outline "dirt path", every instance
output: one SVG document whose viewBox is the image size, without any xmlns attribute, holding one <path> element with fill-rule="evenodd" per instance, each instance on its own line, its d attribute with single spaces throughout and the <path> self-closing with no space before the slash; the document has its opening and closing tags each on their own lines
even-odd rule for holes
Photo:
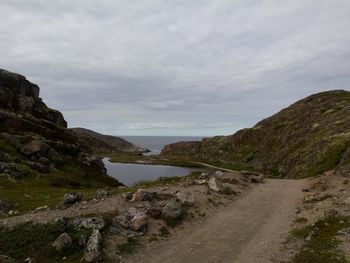
<svg viewBox="0 0 350 263">
<path fill-rule="evenodd" d="M 256 187 L 246 195 L 222 211 L 206 219 L 203 224 L 199 224 L 190 229 L 181 230 L 174 234 L 168 241 L 162 242 L 141 252 L 132 258 L 125 261 L 128 262 L 177 263 L 198 262 L 217 263 L 221 262 L 248 263 L 280 262 L 284 259 L 278 254 L 282 243 L 288 235 L 289 227 L 296 212 L 296 205 L 303 197 L 302 189 L 307 181 L 281 180 L 268 180 L 265 184 Z"/>
<path fill-rule="evenodd" d="M 211 168 L 221 171 L 230 172 L 239 172 L 241 171 L 237 171 L 229 169 L 216 166 L 201 162 L 194 162 L 192 163 L 200 165 L 204 167 Z"/>
</svg>

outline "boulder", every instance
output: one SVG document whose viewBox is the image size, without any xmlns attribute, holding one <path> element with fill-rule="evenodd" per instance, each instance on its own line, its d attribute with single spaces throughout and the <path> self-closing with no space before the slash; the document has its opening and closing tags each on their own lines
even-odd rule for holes
<svg viewBox="0 0 350 263">
<path fill-rule="evenodd" d="M 146 191 L 143 189 L 138 189 L 133 195 L 133 196 L 131 200 L 132 202 L 137 201 L 152 201 L 156 198 L 157 194 L 156 192 L 150 192 Z"/>
<path fill-rule="evenodd" d="M 173 200 L 171 201 L 169 201 L 163 208 L 162 213 L 163 217 L 168 218 L 173 218 L 175 219 L 180 217 L 183 215 L 183 211 L 181 203 L 177 201 Z"/>
<path fill-rule="evenodd" d="M 193 193 L 192 192 L 184 191 L 180 191 L 176 193 L 176 199 L 182 203 L 183 204 L 193 205 L 195 201 L 195 198 Z"/>
<path fill-rule="evenodd" d="M 103 219 L 99 218 L 85 218 L 84 220 L 83 218 L 79 226 L 86 229 L 96 229 L 101 230 L 106 227 L 107 224 L 106 223 Z"/>
<path fill-rule="evenodd" d="M 72 193 L 68 193 L 64 194 L 63 200 L 63 204 L 73 204 L 82 200 L 83 194 L 79 192 L 70 192 Z"/>
<path fill-rule="evenodd" d="M 135 213 L 132 218 L 130 222 L 130 229 L 135 231 L 139 231 L 143 229 L 147 226 L 148 221 L 148 217 L 145 212 L 140 212 L 142 211 Z"/>
<path fill-rule="evenodd" d="M 261 174 L 253 174 L 249 176 L 249 178 L 250 182 L 260 184 L 264 182 L 264 176 Z"/>
<path fill-rule="evenodd" d="M 61 251 L 70 247 L 71 247 L 72 243 L 72 239 L 67 233 L 63 233 L 53 242 L 53 246 L 57 251 Z"/>
<path fill-rule="evenodd" d="M 212 177 L 208 182 L 208 187 L 213 191 L 217 192 L 221 192 L 225 190 L 225 188 L 221 182 L 217 179 L 214 177 Z"/>
<path fill-rule="evenodd" d="M 98 262 L 101 258 L 101 251 L 102 241 L 102 237 L 98 229 L 94 229 L 92 233 L 87 242 L 86 251 L 84 254 L 83 259 L 82 257 L 81 262 L 91 263 Z"/>
</svg>

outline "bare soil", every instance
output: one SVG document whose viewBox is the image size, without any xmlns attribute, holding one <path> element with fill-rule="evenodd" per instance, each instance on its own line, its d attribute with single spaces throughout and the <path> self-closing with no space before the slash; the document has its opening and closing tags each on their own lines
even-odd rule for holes
<svg viewBox="0 0 350 263">
<path fill-rule="evenodd" d="M 302 189 L 308 181 L 304 180 L 278 180 L 268 179 L 265 184 L 258 185 L 252 189 L 241 198 L 205 219 L 202 223 L 194 225 L 175 232 L 167 241 L 157 243 L 148 247 L 132 257 L 125 259 L 125 262 L 179 263 L 188 262 L 205 262 L 216 263 L 221 262 L 252 263 L 279 262 L 283 261 L 285 256 L 281 252 L 283 244 L 287 237 L 296 212 L 297 205 L 302 201 L 304 195 Z"/>
</svg>

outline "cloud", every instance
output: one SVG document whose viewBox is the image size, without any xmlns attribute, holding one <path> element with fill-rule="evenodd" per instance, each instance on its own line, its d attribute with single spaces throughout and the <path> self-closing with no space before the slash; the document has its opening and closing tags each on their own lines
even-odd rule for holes
<svg viewBox="0 0 350 263">
<path fill-rule="evenodd" d="M 83 126 L 102 132 L 117 134 L 211 135 L 232 133 L 237 129 L 253 125 L 262 118 L 267 117 L 298 99 L 316 92 L 332 89 L 349 89 L 350 74 L 350 2 L 346 0 L 298 0 L 285 2 L 249 0 L 202 0 L 151 0 L 140 1 L 108 0 L 45 1 L 41 0 L 1 0 L 0 5 L 0 45 L 1 67 L 23 74 L 41 87 L 41 95 L 49 105 L 62 111 L 71 126 Z"/>
</svg>

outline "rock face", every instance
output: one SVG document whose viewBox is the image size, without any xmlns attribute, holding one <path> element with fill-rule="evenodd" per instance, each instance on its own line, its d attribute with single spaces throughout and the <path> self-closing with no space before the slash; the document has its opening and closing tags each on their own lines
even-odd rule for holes
<svg viewBox="0 0 350 263">
<path fill-rule="evenodd" d="M 62 114 L 58 111 L 47 107 L 39 96 L 39 87 L 27 80 L 24 76 L 4 70 L 0 69 L 0 173 L 4 173 L 16 180 L 24 178 L 29 174 L 48 173 L 53 170 L 59 170 L 64 171 L 67 165 L 74 166 L 79 170 L 82 177 L 91 179 L 94 185 L 97 180 L 102 187 L 109 185 L 117 186 L 119 183 L 106 175 L 106 170 L 101 160 L 91 155 L 91 149 L 84 142 L 80 140 L 76 133 L 67 128 L 67 123 Z M 69 181 L 80 181 L 80 178 L 71 179 Z"/>
<path fill-rule="evenodd" d="M 350 91 L 336 90 L 316 94 L 299 101 L 274 115 L 258 123 L 252 128 L 241 130 L 230 136 L 220 136 L 204 139 L 200 142 L 180 142 L 164 147 L 162 155 L 166 157 L 185 157 L 200 161 L 217 164 L 239 170 L 253 170 L 277 177 L 297 178 L 317 175 L 340 166 L 350 165 Z"/>
<path fill-rule="evenodd" d="M 86 144 L 95 152 L 102 152 L 106 153 L 115 152 L 139 152 L 137 153 L 147 152 L 148 150 L 138 146 L 122 138 L 110 135 L 106 135 L 102 134 L 83 128 L 71 128 L 80 138 Z"/>
<path fill-rule="evenodd" d="M 14 112 L 29 113 L 35 117 L 49 122 L 61 127 L 67 128 L 67 123 L 64 119 L 62 114 L 58 111 L 48 108 L 42 101 L 39 97 L 39 87 L 36 85 L 30 82 L 23 76 L 0 69 L 0 108 L 2 108 Z"/>
</svg>

